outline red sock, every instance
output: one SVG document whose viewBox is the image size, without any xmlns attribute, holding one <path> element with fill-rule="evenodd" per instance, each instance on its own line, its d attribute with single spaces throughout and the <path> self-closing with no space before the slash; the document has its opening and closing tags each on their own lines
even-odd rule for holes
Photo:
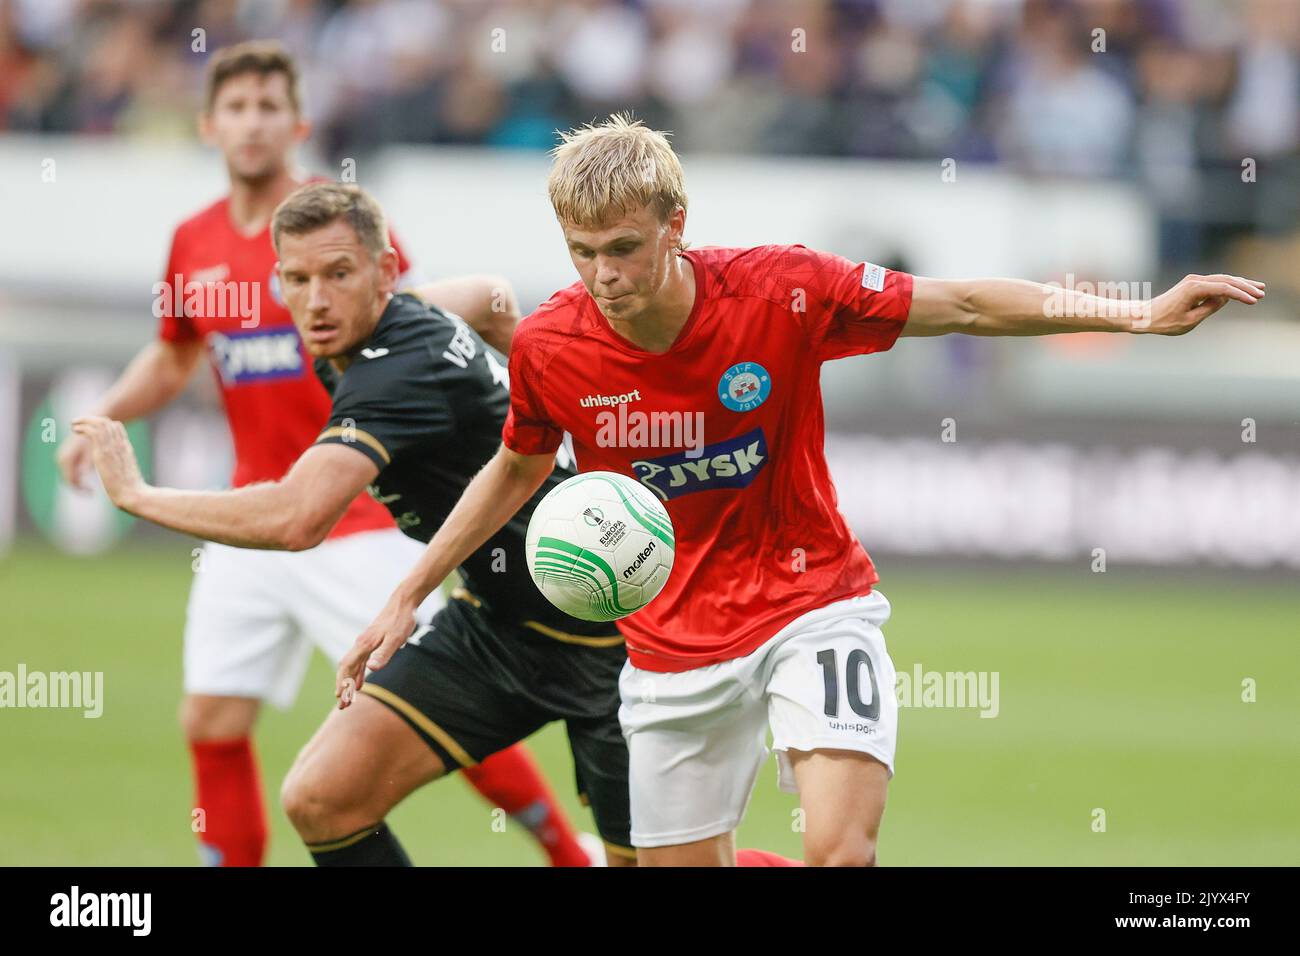
<svg viewBox="0 0 1300 956">
<path fill-rule="evenodd" d="M 552 866 L 586 867 L 590 865 L 590 859 L 578 843 L 572 826 L 555 801 L 554 796 L 525 746 L 517 744 L 492 755 L 478 765 L 461 771 L 466 779 L 492 806 L 500 808 L 528 829 L 549 857 Z"/>
<path fill-rule="evenodd" d="M 268 821 L 255 754 L 250 737 L 190 742 L 196 786 L 195 809 L 192 819 L 199 840 L 201 857 L 207 866 L 262 866 L 268 838 Z"/>
<path fill-rule="evenodd" d="M 802 867 L 806 865 L 801 861 L 787 858 L 771 852 L 757 849 L 741 849 L 736 852 L 737 866 L 742 867 Z"/>
</svg>

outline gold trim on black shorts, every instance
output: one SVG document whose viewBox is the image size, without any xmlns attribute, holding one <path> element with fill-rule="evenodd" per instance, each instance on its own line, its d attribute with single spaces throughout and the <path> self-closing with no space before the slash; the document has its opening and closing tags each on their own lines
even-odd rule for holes
<svg viewBox="0 0 1300 956">
<path fill-rule="evenodd" d="M 598 648 L 618 646 L 625 642 L 622 633 L 609 636 L 596 636 L 576 635 L 558 630 L 535 621 L 527 620 L 520 623 L 525 627 L 558 641 L 565 643 Z M 465 588 L 458 586 L 451 591 L 451 598 L 469 603 L 476 608 L 481 608 L 481 601 Z"/>
<path fill-rule="evenodd" d="M 359 690 L 387 705 L 406 718 L 427 735 L 437 741 L 461 767 L 472 767 L 478 764 L 455 739 L 416 707 L 387 688 L 370 683 L 364 683 Z"/>
<path fill-rule="evenodd" d="M 604 840 L 603 842 L 606 849 L 614 855 L 626 859 L 637 860 L 637 853 L 634 847 L 626 847 Z"/>
</svg>

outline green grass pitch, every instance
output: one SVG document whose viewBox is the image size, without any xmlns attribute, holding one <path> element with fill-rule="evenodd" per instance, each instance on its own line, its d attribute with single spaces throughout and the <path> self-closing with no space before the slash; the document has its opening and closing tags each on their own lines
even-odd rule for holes
<svg viewBox="0 0 1300 956">
<path fill-rule="evenodd" d="M 975 709 L 902 709 L 897 764 L 880 843 L 882 864 L 1276 865 L 1300 862 L 1300 588 L 1291 583 L 1201 574 L 1138 579 L 1126 570 L 935 571 L 883 561 L 881 586 L 895 609 L 885 633 L 898 671 L 997 671 L 1001 712 L 982 720 Z M 193 865 L 197 859 L 190 823 L 189 766 L 175 720 L 181 677 L 180 635 L 190 575 L 190 542 L 178 538 L 164 546 L 129 546 L 109 556 L 79 560 L 24 543 L 0 562 L 0 599 L 5 613 L 0 669 L 103 671 L 105 710 L 98 720 L 67 710 L 1 709 L 0 865 Z M 490 809 L 461 781 L 447 779 L 416 793 L 388 819 L 417 864 L 538 865 L 541 857 L 516 825 L 495 831 Z M 266 710 L 257 733 L 273 827 L 269 864 L 305 866 L 309 861 L 275 801 L 279 783 L 296 753 L 332 704 L 332 672 L 318 654 L 297 704 L 290 712 Z M 774 762 L 760 776 L 738 843 L 797 856 L 796 797 L 778 792 Z M 563 733 L 553 725 L 529 742 L 578 825 L 591 829 L 590 815 L 577 804 Z M 1255 702 L 1242 701 L 1245 680 L 1255 681 Z M 1095 830 L 1098 808 L 1105 813 L 1105 832 Z"/>
</svg>

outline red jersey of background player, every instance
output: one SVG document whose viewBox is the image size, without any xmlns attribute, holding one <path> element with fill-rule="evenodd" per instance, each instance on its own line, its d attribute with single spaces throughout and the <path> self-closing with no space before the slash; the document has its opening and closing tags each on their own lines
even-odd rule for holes
<svg viewBox="0 0 1300 956">
<path fill-rule="evenodd" d="M 327 422 L 332 401 L 317 376 L 280 294 L 269 224 L 255 236 L 240 235 L 229 218 L 228 199 L 222 199 L 176 227 L 164 280 L 159 337 L 170 342 L 203 337 L 219 388 L 233 439 L 236 463 L 231 483 L 235 486 L 280 479 L 315 440 Z M 394 526 L 387 510 L 365 494 L 356 498 L 331 532 L 330 537 Z M 399 270 L 404 274 L 411 266 L 399 247 Z"/>
<path fill-rule="evenodd" d="M 839 600 L 867 593 L 878 580 L 874 565 L 841 516 L 825 457 L 820 367 L 825 360 L 890 349 L 904 326 L 911 302 L 912 276 L 794 245 L 741 249 L 707 248 L 683 253 L 695 268 L 696 290 L 692 311 L 671 348 L 661 355 L 644 351 L 614 332 L 580 282 L 558 293 L 519 325 L 510 357 L 511 409 L 502 435 L 506 446 L 523 455 L 555 451 L 565 431 L 571 433 L 579 471 L 608 470 L 633 476 L 662 499 L 675 525 L 675 566 L 663 591 L 648 607 L 620 621 L 632 664 L 648 671 L 680 671 L 745 656 L 796 617 Z M 665 439 L 662 424 L 689 417 L 693 426 Z M 702 440 L 691 437 L 702 423 Z"/>
</svg>

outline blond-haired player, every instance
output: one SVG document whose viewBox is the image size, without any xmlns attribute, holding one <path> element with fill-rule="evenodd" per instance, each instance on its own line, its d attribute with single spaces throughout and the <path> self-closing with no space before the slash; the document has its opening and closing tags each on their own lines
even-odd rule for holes
<svg viewBox="0 0 1300 956">
<path fill-rule="evenodd" d="M 795 245 L 687 249 L 684 242 L 687 200 L 681 166 L 665 136 L 623 116 L 569 133 L 555 152 L 548 191 L 580 281 L 557 293 L 519 325 L 510 359 L 511 407 L 499 452 L 468 488 L 411 573 L 340 664 L 338 692 L 344 707 L 367 667 L 382 667 L 413 630 L 415 608 L 452 567 L 498 529 L 546 478 L 565 431 L 570 433 L 579 471 L 610 470 L 634 476 L 663 499 L 675 525 L 678 554 L 666 590 L 647 608 L 621 621 L 630 657 L 621 677 L 621 723 L 629 744 L 632 836 L 641 865 L 732 864 L 734 830 L 743 815 L 771 730 L 785 788 L 797 790 L 805 813 L 804 855 L 809 864 L 872 865 L 894 759 L 897 716 L 893 668 L 881 631 L 890 614 L 875 568 L 839 513 L 826 462 L 819 372 L 825 360 L 888 350 L 900 335 L 1033 335 L 1090 331 L 1182 335 L 1232 300 L 1252 305 L 1264 295 L 1263 283 L 1228 275 L 1190 276 L 1150 302 L 1104 300 L 1013 279 L 943 280 L 914 276 Z M 704 449 L 638 446 L 634 431 L 611 443 L 586 395 L 636 390 L 627 414 L 704 414 Z"/>
</svg>

